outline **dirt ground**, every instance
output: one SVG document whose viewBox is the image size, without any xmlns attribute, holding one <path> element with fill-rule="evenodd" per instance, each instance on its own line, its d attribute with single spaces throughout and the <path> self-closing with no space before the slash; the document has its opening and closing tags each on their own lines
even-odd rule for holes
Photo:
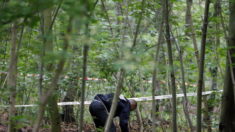
<svg viewBox="0 0 235 132">
<path fill-rule="evenodd" d="M 78 128 L 76 124 L 68 124 L 62 123 L 61 126 L 62 128 L 62 132 L 78 132 Z M 130 132 L 139 132 L 140 130 L 140 126 L 138 122 L 134 121 L 130 123 Z M 95 128 L 94 124 L 85 124 L 84 127 L 84 132 L 96 132 L 95 129 Z M 32 127 L 28 126 L 26 126 L 17 130 L 19 131 L 17 132 L 32 132 Z M 150 128 L 150 124 L 145 124 L 148 122 L 144 121 L 144 132 L 148 132 L 152 130 Z M 0 132 L 7 132 L 7 126 L 0 124 Z M 50 132 L 50 129 L 48 128 L 42 128 L 41 127 L 40 132 Z M 117 128 L 117 132 L 121 132 L 120 128 L 118 126 Z"/>
</svg>

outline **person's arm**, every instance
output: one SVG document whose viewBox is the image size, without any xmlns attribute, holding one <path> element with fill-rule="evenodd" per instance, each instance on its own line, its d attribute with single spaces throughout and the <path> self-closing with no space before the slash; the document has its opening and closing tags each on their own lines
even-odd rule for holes
<svg viewBox="0 0 235 132">
<path fill-rule="evenodd" d="M 125 106 L 123 107 L 121 112 L 119 116 L 120 120 L 120 125 L 122 132 L 129 132 L 128 126 L 128 122 L 130 113 L 130 108 L 128 103 L 128 106 Z"/>
</svg>

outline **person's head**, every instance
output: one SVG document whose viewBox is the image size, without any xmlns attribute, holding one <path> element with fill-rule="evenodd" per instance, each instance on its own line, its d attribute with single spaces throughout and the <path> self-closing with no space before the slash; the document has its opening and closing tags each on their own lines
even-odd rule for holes
<svg viewBox="0 0 235 132">
<path fill-rule="evenodd" d="M 131 108 L 131 111 L 135 110 L 137 107 L 137 102 L 135 100 L 131 99 L 129 99 L 130 104 Z"/>
</svg>

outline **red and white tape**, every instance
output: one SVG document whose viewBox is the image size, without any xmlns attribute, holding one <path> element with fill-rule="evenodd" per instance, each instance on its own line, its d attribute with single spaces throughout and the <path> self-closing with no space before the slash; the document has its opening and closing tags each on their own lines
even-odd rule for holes
<svg viewBox="0 0 235 132">
<path fill-rule="evenodd" d="M 128 98 L 129 99 L 133 99 L 137 101 L 138 102 L 145 102 L 152 101 L 152 97 L 150 96 L 148 97 L 144 97 Z M 80 102 L 74 101 L 76 102 L 60 102 L 59 101 L 58 106 L 73 105 L 80 105 Z M 155 99 L 158 100 L 168 99 L 172 98 L 172 95 L 161 95 L 159 96 L 155 96 Z M 214 92 L 221 93 L 222 91 L 223 90 L 220 90 L 216 91 L 206 91 L 201 94 L 204 95 L 209 95 L 213 93 Z M 34 107 L 39 105 L 34 104 L 30 104 L 28 105 L 17 105 L 14 107 Z M 187 96 L 197 96 L 197 93 L 187 93 Z M 177 98 L 182 97 L 184 97 L 184 95 L 182 92 L 181 94 L 177 94 L 176 96 Z M 90 101 L 85 101 L 84 104 L 86 105 L 88 105 L 92 102 Z M 1 108 L 6 107 L 10 107 L 7 105 L 0 105 L 0 108 L 3 107 Z"/>
</svg>

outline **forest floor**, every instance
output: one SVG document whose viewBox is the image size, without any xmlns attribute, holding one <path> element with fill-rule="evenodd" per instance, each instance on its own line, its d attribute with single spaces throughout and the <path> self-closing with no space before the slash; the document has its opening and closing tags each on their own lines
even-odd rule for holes
<svg viewBox="0 0 235 132">
<path fill-rule="evenodd" d="M 63 123 L 61 124 L 62 132 L 78 132 L 78 128 L 76 124 L 72 123 L 68 124 Z M 135 122 L 137 121 L 132 121 L 134 122 L 131 122 L 130 128 L 130 132 L 140 132 L 140 127 L 139 123 Z M 95 129 L 95 127 L 93 123 L 86 123 L 84 126 L 84 132 L 96 132 Z M 151 124 L 150 122 L 146 120 L 143 124 L 144 124 L 144 132 L 150 132 L 151 130 Z M 26 127 L 23 127 L 19 129 L 18 128 L 18 132 L 32 132 L 32 127 L 28 126 L 24 126 Z M 2 124 L 0 124 L 0 132 L 7 132 L 7 126 L 6 126 Z M 42 128 L 41 127 L 40 132 L 50 132 L 50 129 L 48 128 Z M 121 132 L 120 128 L 118 126 L 117 131 L 117 132 Z"/>
<path fill-rule="evenodd" d="M 159 117 L 157 117 L 156 122 L 157 120 L 156 125 L 157 129 L 156 132 L 168 132 L 172 131 L 171 128 L 171 123 L 170 125 L 171 120 L 164 119 Z M 19 128 L 17 132 L 32 132 L 32 123 L 28 123 L 31 121 L 25 120 L 21 120 L 21 122 L 19 122 L 19 126 L 16 126 Z M 62 122 L 61 124 L 62 132 L 78 132 L 78 125 L 75 123 L 66 123 Z M 7 120 L 8 122 L 7 112 L 1 112 L 0 110 L 0 132 L 7 132 Z M 130 132 L 142 132 L 140 131 L 141 129 L 140 124 L 134 119 L 135 120 L 130 120 L 129 124 L 130 128 Z M 149 132 L 151 131 L 152 123 L 150 119 L 146 117 L 144 118 L 143 119 L 143 132 Z M 87 122 L 85 122 L 83 130 L 85 131 L 83 132 L 96 132 L 94 123 L 91 123 L 91 121 Z M 44 119 L 42 127 L 39 132 L 50 132 L 50 124 L 48 120 L 49 119 Z M 183 123 L 184 124 L 180 123 L 178 125 L 178 130 L 181 132 L 190 132 L 190 131 L 187 124 Z M 195 111 L 196 111 L 193 106 L 190 111 L 190 114 L 194 115 L 196 114 Z M 219 108 L 215 108 L 213 112 L 214 113 L 219 113 Z M 217 131 L 218 128 L 217 127 L 213 127 L 213 131 Z M 118 120 L 115 120 L 115 125 L 118 126 Z M 121 132 L 119 127 L 117 127 L 117 131 L 115 132 Z M 164 111 L 166 110 L 161 108 L 160 111 Z M 214 118 L 214 122 L 216 121 L 218 117 L 217 116 L 215 120 Z M 25 122 L 27 123 L 22 123 Z"/>
<path fill-rule="evenodd" d="M 171 126 L 169 122 L 167 121 L 159 121 L 161 122 L 160 124 L 156 124 L 156 132 L 171 132 L 172 130 L 170 126 Z M 69 124 L 62 123 L 61 126 L 62 132 L 78 132 L 78 128 L 77 124 L 73 123 L 69 123 Z M 130 124 L 130 132 L 141 132 L 141 129 L 139 123 L 136 121 L 132 121 Z M 85 123 L 84 125 L 83 132 L 96 132 L 95 127 L 96 126 L 92 123 Z M 144 120 L 143 123 L 143 127 L 144 127 L 142 132 L 152 132 L 151 124 L 153 124 L 148 120 Z M 16 132 L 32 132 L 32 127 L 30 126 L 26 126 L 21 128 Z M 181 132 L 190 132 L 189 128 L 186 126 L 182 127 L 178 126 L 178 130 Z M 0 123 L 0 132 L 7 132 L 7 126 Z M 47 128 L 42 128 L 38 131 L 41 132 L 50 132 L 49 124 L 48 123 Z M 120 127 L 117 127 L 116 132 L 121 132 Z M 217 131 L 217 129 L 212 129 L 212 131 Z M 116 126 L 118 126 L 117 124 Z"/>
</svg>

